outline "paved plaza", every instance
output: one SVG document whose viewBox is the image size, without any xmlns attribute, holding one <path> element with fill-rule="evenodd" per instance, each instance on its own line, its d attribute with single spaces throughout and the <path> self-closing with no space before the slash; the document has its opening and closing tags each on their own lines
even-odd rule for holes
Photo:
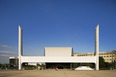
<svg viewBox="0 0 116 77">
<path fill-rule="evenodd" d="M 63 69 L 65 70 L 60 70 L 56 71 L 51 69 L 49 70 L 24 70 L 20 71 L 16 70 L 10 70 L 4 71 L 6 70 L 0 70 L 0 77 L 116 77 L 116 71 L 105 70 L 97 71 L 82 71 L 68 70 Z"/>
</svg>

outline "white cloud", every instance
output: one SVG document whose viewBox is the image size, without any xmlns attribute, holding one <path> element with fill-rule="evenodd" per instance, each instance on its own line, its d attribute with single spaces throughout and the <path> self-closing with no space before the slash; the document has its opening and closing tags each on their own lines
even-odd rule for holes
<svg viewBox="0 0 116 77">
<path fill-rule="evenodd" d="M 5 45 L 0 45 L 0 47 L 5 48 L 13 48 L 11 46 Z"/>
<path fill-rule="evenodd" d="M 0 54 L 0 56 L 5 57 L 9 57 L 9 55 Z"/>
<path fill-rule="evenodd" d="M 0 51 L 0 54 L 17 54 L 17 52 L 7 51 Z"/>
<path fill-rule="evenodd" d="M 17 48 L 12 47 L 8 45 L 0 45 L 0 63 L 8 63 L 9 61 L 9 57 L 12 56 L 17 56 Z"/>
<path fill-rule="evenodd" d="M 1 58 L 4 57 L 17 56 L 17 52 L 5 51 L 0 51 L 0 56 Z"/>
<path fill-rule="evenodd" d="M 9 61 L 9 57 L 13 56 L 17 56 L 17 52 L 9 51 L 0 51 L 0 63 L 8 63 Z"/>
</svg>

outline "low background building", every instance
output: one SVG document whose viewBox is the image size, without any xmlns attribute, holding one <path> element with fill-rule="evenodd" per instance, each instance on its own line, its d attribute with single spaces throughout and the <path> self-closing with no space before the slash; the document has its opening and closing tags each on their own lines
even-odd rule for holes
<svg viewBox="0 0 116 77">
<path fill-rule="evenodd" d="M 18 57 L 9 57 L 9 63 L 14 65 L 17 66 L 18 66 Z"/>
<path fill-rule="evenodd" d="M 114 62 L 116 62 L 116 50 L 112 51 L 108 51 L 104 52 L 99 52 L 99 56 L 102 57 L 103 57 L 104 61 L 109 63 Z M 74 53 L 73 56 L 94 56 L 94 53 L 92 52 L 90 53 Z"/>
</svg>

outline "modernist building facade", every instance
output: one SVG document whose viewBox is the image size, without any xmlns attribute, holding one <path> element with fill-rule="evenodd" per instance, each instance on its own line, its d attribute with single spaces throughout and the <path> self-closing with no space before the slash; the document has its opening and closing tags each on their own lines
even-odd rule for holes
<svg viewBox="0 0 116 77">
<path fill-rule="evenodd" d="M 99 25 L 97 25 L 97 27 L 95 29 L 95 55 L 93 56 L 83 56 L 85 57 L 77 56 L 79 57 L 72 56 L 72 47 L 45 47 L 45 56 L 23 56 L 23 50 L 22 43 L 23 45 L 22 40 L 23 40 L 22 35 L 22 29 L 19 25 L 19 36 L 18 51 L 18 60 L 19 58 L 18 62 L 19 60 L 18 69 L 21 70 L 22 68 L 22 63 L 26 63 L 24 62 L 28 63 L 28 62 L 43 63 L 47 64 L 50 63 L 95 63 L 96 69 L 97 70 L 99 70 Z"/>
<path fill-rule="evenodd" d="M 113 51 L 99 52 L 99 57 L 103 57 L 104 61 L 110 63 L 116 62 L 116 50 L 113 50 Z M 94 56 L 96 55 L 92 52 L 86 53 L 77 53 L 69 52 L 72 53 L 72 56 L 77 57 L 82 56 L 80 57 L 87 56 Z M 14 65 L 18 66 L 18 57 L 9 57 L 9 63 Z M 64 56 L 67 54 L 64 52 L 63 55 L 61 49 L 60 51 L 61 53 L 56 54 L 54 51 L 50 51 L 53 57 L 54 56 L 59 56 L 57 55 L 62 56 L 63 56 L 64 53 L 65 55 Z M 54 49 L 53 50 L 57 48 L 60 49 L 59 47 L 46 47 L 45 50 L 47 49 L 46 48 Z M 35 65 L 38 63 L 28 63 L 28 65 Z M 52 56 L 49 54 L 47 54 L 47 52 L 44 54 L 47 56 Z M 67 47 L 61 47 L 62 49 L 65 48 L 69 48 Z M 72 47 L 68 47 L 71 48 L 72 51 Z M 67 56 L 69 56 L 68 54 Z M 58 51 L 58 50 L 57 49 L 57 51 Z M 66 49 L 66 51 L 67 51 L 67 50 Z M 70 55 L 71 57 L 71 54 Z M 41 64 L 42 64 L 42 63 L 41 62 Z"/>
<path fill-rule="evenodd" d="M 103 57 L 104 61 L 109 63 L 116 62 L 116 50 L 112 51 L 108 51 L 104 52 L 99 52 L 99 56 L 102 57 Z M 94 56 L 94 53 L 90 52 L 92 53 L 73 53 L 73 56 L 78 56 L 76 57 L 81 56 Z"/>
</svg>

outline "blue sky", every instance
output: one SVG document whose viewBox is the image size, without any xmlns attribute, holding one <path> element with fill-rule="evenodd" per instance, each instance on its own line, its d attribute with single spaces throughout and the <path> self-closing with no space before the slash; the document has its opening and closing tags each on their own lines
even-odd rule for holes
<svg viewBox="0 0 116 77">
<path fill-rule="evenodd" d="M 8 57 L 11 56 L 17 56 L 18 50 L 18 25 L 22 26 L 23 32 L 23 54 L 25 55 L 38 56 L 43 56 L 44 52 L 44 47 L 73 47 L 73 52 L 78 53 L 94 52 L 95 45 L 95 34 L 95 27 L 96 27 L 98 23 L 100 27 L 100 52 L 116 50 L 116 22 L 116 1 L 114 0 L 0 0 L 0 63 L 3 63 L 8 62 Z"/>
</svg>

